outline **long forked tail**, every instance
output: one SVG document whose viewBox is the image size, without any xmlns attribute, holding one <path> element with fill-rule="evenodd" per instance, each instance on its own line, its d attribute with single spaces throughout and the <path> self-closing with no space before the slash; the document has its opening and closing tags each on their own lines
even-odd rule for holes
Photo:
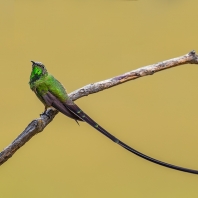
<svg viewBox="0 0 198 198">
<path fill-rule="evenodd" d="M 93 120 L 79 108 L 76 104 L 72 103 L 69 104 L 65 103 L 65 107 L 78 117 L 86 122 L 104 135 L 127 150 L 131 152 L 140 157 L 157 164 L 163 166 L 180 171 L 181 171 L 194 174 L 198 174 L 198 170 L 195 170 L 181 167 L 174 165 L 161 161 L 158 160 L 148 156 L 134 149 L 118 139 L 114 136 L 112 135 L 104 129 Z"/>
</svg>

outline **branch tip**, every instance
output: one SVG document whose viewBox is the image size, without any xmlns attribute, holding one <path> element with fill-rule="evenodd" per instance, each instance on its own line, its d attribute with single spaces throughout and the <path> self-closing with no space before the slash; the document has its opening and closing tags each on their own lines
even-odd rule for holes
<svg viewBox="0 0 198 198">
<path fill-rule="evenodd" d="M 189 55 L 192 56 L 196 55 L 196 51 L 194 50 L 193 50 L 189 52 Z"/>
</svg>

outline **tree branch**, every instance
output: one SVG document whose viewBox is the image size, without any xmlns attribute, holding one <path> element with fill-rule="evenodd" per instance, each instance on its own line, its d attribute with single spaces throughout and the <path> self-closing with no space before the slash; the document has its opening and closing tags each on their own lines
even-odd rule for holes
<svg viewBox="0 0 198 198">
<path fill-rule="evenodd" d="M 151 65 L 146 66 L 123 74 L 106 80 L 87 85 L 69 94 L 69 96 L 73 101 L 85 96 L 87 96 L 90 94 L 96 93 L 112 87 L 126 82 L 132 80 L 149 75 L 152 75 L 157 72 L 177 66 L 187 64 L 198 64 L 198 55 L 194 52 L 196 51 L 192 51 L 187 54 L 179 57 L 168 60 Z M 41 114 L 40 118 L 33 120 L 19 136 L 8 146 L 0 153 L 0 165 L 1 165 L 5 162 L 10 158 L 11 158 L 14 153 L 27 142 L 35 135 L 40 132 L 42 132 L 47 125 L 51 122 L 58 112 L 58 111 L 53 108 L 49 108 L 45 113 L 46 114 Z"/>
</svg>

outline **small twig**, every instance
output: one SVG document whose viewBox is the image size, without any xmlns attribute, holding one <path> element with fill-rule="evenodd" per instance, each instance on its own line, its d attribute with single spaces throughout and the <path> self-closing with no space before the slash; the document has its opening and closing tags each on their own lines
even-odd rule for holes
<svg viewBox="0 0 198 198">
<path fill-rule="evenodd" d="M 196 51 L 192 51 L 187 54 L 186 55 L 175 58 L 161 62 L 151 65 L 140 68 L 112 78 L 102 81 L 87 85 L 69 94 L 70 97 L 73 101 L 85 96 L 113 87 L 126 82 L 132 80 L 145 76 L 150 75 L 152 75 L 157 72 L 177 66 L 187 64 L 198 64 L 198 55 L 194 52 Z M 36 134 L 44 130 L 45 127 L 51 122 L 58 112 L 59 111 L 52 109 L 54 108 L 49 108 L 45 113 L 40 116 L 40 118 L 33 120 L 19 136 L 8 146 L 0 153 L 0 165 L 1 165 L 5 162 L 21 147 L 27 142 Z"/>
</svg>

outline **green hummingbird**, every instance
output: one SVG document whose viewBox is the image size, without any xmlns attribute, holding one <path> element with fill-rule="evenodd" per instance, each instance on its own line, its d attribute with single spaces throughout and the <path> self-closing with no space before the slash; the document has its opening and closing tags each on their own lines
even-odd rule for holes
<svg viewBox="0 0 198 198">
<path fill-rule="evenodd" d="M 29 85 L 32 90 L 44 105 L 45 106 L 45 110 L 50 107 L 54 107 L 56 109 L 60 112 L 76 121 L 82 121 L 86 122 L 94 128 L 114 142 L 130 152 L 131 152 L 140 157 L 152 162 L 169 168 L 194 174 L 198 174 L 198 171 L 181 167 L 164 162 L 158 160 L 148 156 L 134 149 L 123 142 L 108 132 L 92 119 L 77 106 L 69 97 L 65 89 L 61 83 L 56 79 L 55 79 L 53 75 L 49 74 L 45 66 L 40 62 L 31 61 L 32 63 L 32 71 L 30 77 Z"/>
</svg>

